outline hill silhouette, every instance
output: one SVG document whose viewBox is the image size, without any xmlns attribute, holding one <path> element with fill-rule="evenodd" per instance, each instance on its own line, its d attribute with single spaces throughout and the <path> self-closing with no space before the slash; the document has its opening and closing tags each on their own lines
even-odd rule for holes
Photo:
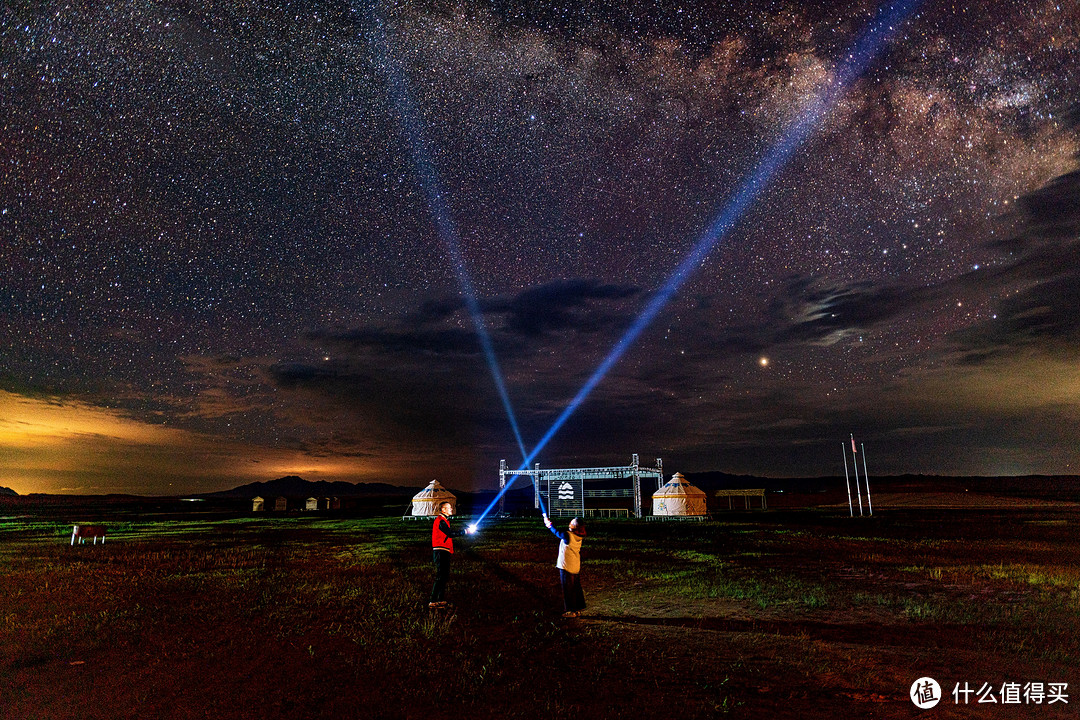
<svg viewBox="0 0 1080 720">
<path fill-rule="evenodd" d="M 309 481 L 293 474 L 273 480 L 250 483 L 228 490 L 204 494 L 200 497 L 217 498 L 242 498 L 283 496 L 294 497 L 348 497 L 377 495 L 384 496 L 412 496 L 420 488 L 407 488 L 384 483 L 352 483 L 341 481 Z"/>
</svg>

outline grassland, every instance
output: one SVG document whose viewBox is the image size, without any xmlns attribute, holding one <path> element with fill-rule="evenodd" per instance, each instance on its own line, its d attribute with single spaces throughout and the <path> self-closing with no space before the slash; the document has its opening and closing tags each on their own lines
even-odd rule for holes
<svg viewBox="0 0 1080 720">
<path fill-rule="evenodd" d="M 590 608 L 580 619 L 562 620 L 554 561 L 556 542 L 535 519 L 493 522 L 455 558 L 449 592 L 452 610 L 433 613 L 425 608 L 431 578 L 428 524 L 381 518 L 195 516 L 163 518 L 133 515 L 111 523 L 107 545 L 69 547 L 70 525 L 58 516 L 0 516 L 0 717 L 34 720 L 157 718 L 511 718 L 914 717 L 908 691 L 916 677 L 933 676 L 947 696 L 931 713 L 938 717 L 1075 717 L 1080 695 L 1080 511 L 1064 505 L 1051 509 L 882 510 L 873 518 L 852 519 L 828 509 L 730 513 L 707 523 L 592 522 L 585 546 L 582 578 Z M 957 705 L 948 692 L 964 681 L 972 685 L 1033 682 L 1068 683 L 1069 704 Z"/>
</svg>

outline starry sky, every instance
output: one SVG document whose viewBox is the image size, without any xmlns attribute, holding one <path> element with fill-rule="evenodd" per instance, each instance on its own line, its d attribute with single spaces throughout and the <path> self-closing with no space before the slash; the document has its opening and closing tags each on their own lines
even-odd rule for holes
<svg viewBox="0 0 1080 720">
<path fill-rule="evenodd" d="M 522 460 L 477 330 L 479 321 L 493 349 L 527 449 L 531 449 L 741 186 L 837 77 L 837 65 L 879 9 L 873 1 L 572 1 L 126 0 L 82 3 L 13 1 L 0 12 L 0 484 L 20 492 L 180 494 L 216 490 L 283 475 L 421 486 L 432 478 L 463 489 L 496 487 L 499 459 Z M 666 473 L 717 470 L 783 477 L 843 474 L 841 447 L 851 432 L 865 447 L 871 474 L 1080 474 L 1080 111 L 1080 0 L 925 2 L 891 33 L 889 42 L 536 458 L 543 466 L 620 465 L 662 457 Z"/>
</svg>

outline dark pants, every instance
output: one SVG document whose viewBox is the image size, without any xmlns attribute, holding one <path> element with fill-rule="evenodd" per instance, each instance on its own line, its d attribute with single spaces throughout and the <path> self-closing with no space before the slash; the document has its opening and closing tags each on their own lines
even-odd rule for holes
<svg viewBox="0 0 1080 720">
<path fill-rule="evenodd" d="M 430 602 L 440 602 L 444 600 L 445 590 L 449 575 L 451 554 L 444 550 L 433 550 L 433 561 L 435 572 L 435 579 L 432 589 Z"/>
<path fill-rule="evenodd" d="M 579 574 L 566 572 L 565 570 L 560 569 L 560 580 L 562 588 L 564 604 L 564 610 L 568 612 L 573 611 L 579 611 L 585 609 L 586 605 L 582 588 L 580 582 Z"/>
</svg>

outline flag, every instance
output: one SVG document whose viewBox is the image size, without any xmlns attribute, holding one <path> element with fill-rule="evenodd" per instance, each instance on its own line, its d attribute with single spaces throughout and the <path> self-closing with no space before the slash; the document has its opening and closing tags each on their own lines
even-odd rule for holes
<svg viewBox="0 0 1080 720">
<path fill-rule="evenodd" d="M 851 442 L 853 454 L 857 453 L 856 446 L 852 433 L 851 438 Z"/>
</svg>

